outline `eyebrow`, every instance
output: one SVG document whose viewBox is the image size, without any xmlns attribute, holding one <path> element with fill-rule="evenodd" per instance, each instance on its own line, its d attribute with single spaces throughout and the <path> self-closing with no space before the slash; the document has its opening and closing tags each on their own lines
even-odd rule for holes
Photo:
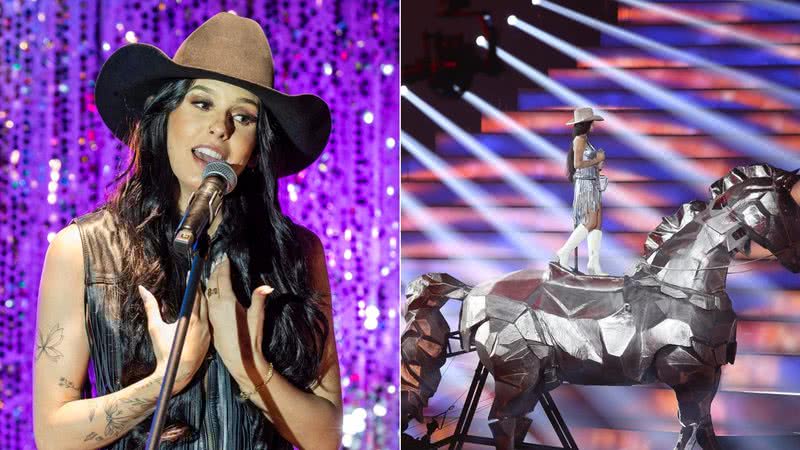
<svg viewBox="0 0 800 450">
<path fill-rule="evenodd" d="M 213 95 L 217 92 L 212 89 L 202 85 L 195 85 L 189 89 L 189 92 L 196 89 L 201 90 Z M 237 101 L 251 104 L 257 107 L 260 105 L 257 102 L 251 99 L 243 97 L 239 97 Z"/>
</svg>

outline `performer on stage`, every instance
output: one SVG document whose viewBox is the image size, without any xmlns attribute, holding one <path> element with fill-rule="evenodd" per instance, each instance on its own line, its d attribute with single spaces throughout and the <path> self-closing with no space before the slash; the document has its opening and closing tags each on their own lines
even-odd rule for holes
<svg viewBox="0 0 800 450">
<path fill-rule="evenodd" d="M 597 149 L 589 142 L 588 137 L 594 122 L 605 120 L 600 116 L 595 114 L 590 106 L 574 109 L 574 120 L 566 123 L 573 126 L 573 143 L 567 157 L 567 171 L 569 179 L 574 185 L 573 211 L 574 229 L 567 241 L 557 252 L 558 261 L 564 268 L 568 267 L 569 254 L 586 238 L 590 255 L 586 272 L 591 275 L 604 275 L 599 262 L 602 233 L 601 192 L 605 190 L 607 179 L 600 174 L 605 160 L 605 154 L 601 149 Z"/>
<path fill-rule="evenodd" d="M 161 440 L 181 449 L 334 449 L 339 447 L 342 408 L 339 369 L 332 322 L 330 291 L 321 241 L 314 234 L 283 215 L 278 202 L 277 179 L 308 167 L 322 152 L 331 130 L 328 105 L 313 95 L 290 96 L 273 90 L 273 61 L 267 40 L 258 22 L 221 12 L 192 32 L 171 59 L 156 47 L 136 43 L 118 49 L 105 63 L 96 81 L 95 104 L 106 125 L 135 152 L 114 195 L 96 211 L 78 218 L 56 235 L 48 250 L 41 279 L 34 372 L 35 437 L 39 448 L 142 448 L 158 396 L 189 267 L 188 259 L 174 252 L 171 239 L 193 192 L 200 186 L 203 169 L 210 161 L 225 160 L 238 175 L 238 187 L 224 198 L 222 212 L 209 227 L 210 253 L 193 311 Z"/>
</svg>

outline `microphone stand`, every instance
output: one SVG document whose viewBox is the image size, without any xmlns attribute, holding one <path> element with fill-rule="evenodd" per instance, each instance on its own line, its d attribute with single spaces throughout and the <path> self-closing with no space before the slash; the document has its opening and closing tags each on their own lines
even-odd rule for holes
<svg viewBox="0 0 800 450">
<path fill-rule="evenodd" d="M 204 226 L 203 231 L 199 235 L 189 254 L 191 261 L 191 268 L 177 321 L 175 336 L 173 341 L 156 407 L 151 424 L 147 446 L 147 450 L 156 450 L 159 446 L 167 409 L 170 399 L 176 376 L 178 365 L 184 344 L 195 300 L 196 292 L 208 255 L 209 247 L 209 238 Z"/>
</svg>

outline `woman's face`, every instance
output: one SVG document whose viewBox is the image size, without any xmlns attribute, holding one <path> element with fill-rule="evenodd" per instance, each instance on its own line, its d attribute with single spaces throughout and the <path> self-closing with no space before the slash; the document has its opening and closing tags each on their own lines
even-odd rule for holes
<svg viewBox="0 0 800 450">
<path fill-rule="evenodd" d="M 181 197 L 186 197 L 200 186 L 204 167 L 210 162 L 219 160 L 227 161 L 239 176 L 250 160 L 257 143 L 256 127 L 260 101 L 256 95 L 240 87 L 220 81 L 209 79 L 197 79 L 192 84 L 180 105 L 169 114 L 167 129 L 167 147 L 170 166 L 181 187 Z"/>
</svg>

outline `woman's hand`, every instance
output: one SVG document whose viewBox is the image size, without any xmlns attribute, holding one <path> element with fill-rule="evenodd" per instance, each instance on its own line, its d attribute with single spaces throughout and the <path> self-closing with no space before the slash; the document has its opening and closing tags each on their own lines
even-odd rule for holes
<svg viewBox="0 0 800 450">
<path fill-rule="evenodd" d="M 596 155 L 596 160 L 600 163 L 604 162 L 606 159 L 606 157 L 605 152 L 601 151 L 599 151 Z"/>
<path fill-rule="evenodd" d="M 210 332 L 208 324 L 208 312 L 198 291 L 195 299 L 184 345 L 179 363 L 173 390 L 173 394 L 182 390 L 192 378 L 204 361 L 210 345 Z M 162 376 L 165 372 L 168 359 L 177 326 L 177 321 L 171 324 L 165 323 L 162 318 L 156 298 L 144 286 L 139 286 L 139 292 L 143 300 L 148 322 L 148 328 L 157 362 L 155 375 Z"/>
<path fill-rule="evenodd" d="M 264 306 L 266 298 L 273 291 L 272 287 L 263 285 L 255 289 L 251 297 L 251 306 L 246 309 L 238 302 L 231 283 L 231 274 L 230 261 L 226 254 L 219 263 L 215 266 L 209 279 L 204 301 L 207 302 L 208 318 L 214 332 L 212 339 L 214 346 L 228 370 L 236 379 L 252 378 L 253 374 L 266 372 L 266 361 L 263 356 L 262 347 L 264 316 Z"/>
</svg>

